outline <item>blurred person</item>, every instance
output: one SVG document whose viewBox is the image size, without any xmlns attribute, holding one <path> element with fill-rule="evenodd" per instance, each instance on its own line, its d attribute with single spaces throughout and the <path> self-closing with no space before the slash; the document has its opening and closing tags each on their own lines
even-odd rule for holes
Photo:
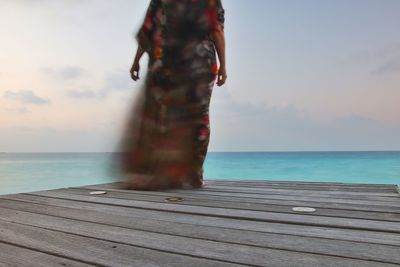
<svg viewBox="0 0 400 267">
<path fill-rule="evenodd" d="M 225 43 L 224 30 L 225 12 L 220 0 L 151 0 L 143 22 L 135 36 L 138 45 L 130 73 L 134 81 L 139 80 L 140 60 L 144 53 L 148 53 L 149 58 L 147 74 L 144 81 L 144 85 L 138 95 L 124 127 L 122 137 L 118 146 L 117 171 L 125 178 L 120 187 L 125 189 L 148 190 L 156 190 L 166 188 L 199 188 L 203 188 L 203 164 L 206 157 L 210 135 L 210 125 L 209 106 L 214 84 L 223 85 L 227 78 L 225 60 Z"/>
</svg>

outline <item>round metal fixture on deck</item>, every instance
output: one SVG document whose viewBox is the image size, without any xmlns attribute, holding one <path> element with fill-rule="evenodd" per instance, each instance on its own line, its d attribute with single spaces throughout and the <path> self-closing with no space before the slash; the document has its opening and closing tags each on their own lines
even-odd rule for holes
<svg viewBox="0 0 400 267">
<path fill-rule="evenodd" d="M 185 200 L 181 197 L 169 197 L 164 199 L 166 200 L 164 201 L 171 202 L 177 202 Z"/>
<path fill-rule="evenodd" d="M 105 194 L 108 192 L 104 191 L 93 191 L 88 194 L 93 195 L 100 195 Z"/>
<path fill-rule="evenodd" d="M 315 212 L 316 210 L 315 208 L 307 207 L 293 207 L 292 210 L 298 212 Z"/>
</svg>

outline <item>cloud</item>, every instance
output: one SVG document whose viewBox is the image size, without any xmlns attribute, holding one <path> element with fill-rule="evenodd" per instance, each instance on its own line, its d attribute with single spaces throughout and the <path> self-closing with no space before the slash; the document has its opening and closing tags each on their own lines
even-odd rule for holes
<svg viewBox="0 0 400 267">
<path fill-rule="evenodd" d="M 0 124 L 0 151 L 11 152 L 89 152 L 112 151 L 116 138 L 111 131 L 96 128 L 94 129 L 58 128 L 48 127 L 31 127 L 20 125 L 22 126 L 10 127 L 2 127 Z"/>
<path fill-rule="evenodd" d="M 400 71 L 400 43 L 392 43 L 382 47 L 378 47 L 373 49 L 368 49 L 362 50 L 349 56 L 345 59 L 340 62 L 339 65 L 341 67 L 346 66 L 350 66 L 356 64 L 357 68 L 363 68 L 365 67 L 369 69 L 369 73 L 373 75 L 379 75 L 398 72 Z"/>
<path fill-rule="evenodd" d="M 400 56 L 390 59 L 383 64 L 379 67 L 371 72 L 371 74 L 377 74 L 377 75 L 381 74 L 392 73 L 400 71 Z"/>
<path fill-rule="evenodd" d="M 122 70 L 118 70 L 108 73 L 108 74 L 106 78 L 106 87 L 111 90 L 121 91 L 128 90 L 132 87 L 133 83 L 134 83 L 131 78 L 128 71 Z"/>
<path fill-rule="evenodd" d="M 99 97 L 105 98 L 106 97 L 111 93 L 116 92 L 124 92 L 131 90 L 136 86 L 137 86 L 130 76 L 129 71 L 128 71 L 124 69 L 118 69 L 107 73 L 105 78 L 104 85 L 100 90 L 99 93 Z M 146 73 L 142 73 L 140 77 L 141 81 L 145 79 Z"/>
<path fill-rule="evenodd" d="M 351 114 L 347 115 L 337 119 L 335 121 L 338 125 L 350 127 L 362 127 L 374 125 L 379 123 L 379 122 L 371 118 L 359 115 Z"/>
<path fill-rule="evenodd" d="M 211 151 L 282 151 L 305 150 L 367 150 L 400 149 L 399 135 L 400 131 L 400 125 L 385 123 L 361 114 L 347 114 L 338 118 L 317 119 L 315 115 L 289 102 L 280 104 L 254 103 L 247 103 L 233 97 L 225 97 L 228 93 L 218 88 L 214 90 L 210 110 L 211 133 L 210 146 Z"/>
<path fill-rule="evenodd" d="M 2 95 L 6 98 L 18 101 L 21 103 L 26 104 L 33 104 L 37 105 L 50 104 L 50 100 L 44 98 L 37 95 L 31 90 L 21 90 L 17 91 L 7 91 Z"/>
<path fill-rule="evenodd" d="M 115 69 L 117 70 L 110 71 L 106 74 L 99 90 L 82 89 L 74 90 L 76 89 L 67 90 L 66 95 L 72 98 L 81 99 L 106 99 L 110 94 L 118 92 L 128 92 L 138 85 L 132 80 L 128 71 L 121 69 Z M 143 73 L 141 79 L 144 79 L 146 73 Z"/>
<path fill-rule="evenodd" d="M 85 75 L 86 71 L 83 69 L 79 67 L 69 66 L 66 67 L 58 68 L 57 69 L 53 68 L 44 68 L 43 71 L 47 74 L 54 78 L 64 80 L 72 80 L 77 79 Z"/>
<path fill-rule="evenodd" d="M 25 107 L 20 107 L 18 108 L 3 108 L 3 110 L 9 113 L 20 115 L 28 113 L 30 113 L 30 111 Z"/>
<path fill-rule="evenodd" d="M 97 98 L 97 93 L 92 90 L 85 89 L 83 90 L 68 90 L 67 92 L 67 96 L 74 98 L 83 99 L 90 99 Z"/>
</svg>

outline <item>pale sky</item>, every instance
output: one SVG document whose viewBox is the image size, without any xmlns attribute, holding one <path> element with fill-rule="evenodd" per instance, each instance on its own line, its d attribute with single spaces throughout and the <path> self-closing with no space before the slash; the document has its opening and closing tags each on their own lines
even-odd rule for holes
<svg viewBox="0 0 400 267">
<path fill-rule="evenodd" d="M 400 33 L 400 0 L 222 0 L 225 10 L 225 26 L 228 80 L 224 87 L 214 87 L 210 108 L 211 138 L 208 151 L 374 150 L 400 150 Z M 113 151 L 120 135 L 120 130 L 134 97 L 142 83 L 136 83 L 130 79 L 129 72 L 136 46 L 133 36 L 142 21 L 149 0 L 0 0 L 0 151 L 10 152 L 101 151 Z M 141 76 L 144 77 L 147 61 L 147 55 L 141 60 Z"/>
</svg>

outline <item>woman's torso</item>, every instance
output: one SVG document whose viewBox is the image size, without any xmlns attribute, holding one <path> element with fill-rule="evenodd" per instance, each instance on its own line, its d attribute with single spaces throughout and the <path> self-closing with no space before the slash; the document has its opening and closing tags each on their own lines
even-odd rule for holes
<svg viewBox="0 0 400 267">
<path fill-rule="evenodd" d="M 149 70 L 155 72 L 158 70 L 178 71 L 186 77 L 192 77 L 198 75 L 208 75 L 215 72 L 216 62 L 216 52 L 214 44 L 209 32 L 209 19 L 208 0 L 188 1 L 160 1 L 160 5 L 155 14 L 155 21 L 156 25 L 152 37 L 155 45 L 149 55 Z"/>
</svg>

